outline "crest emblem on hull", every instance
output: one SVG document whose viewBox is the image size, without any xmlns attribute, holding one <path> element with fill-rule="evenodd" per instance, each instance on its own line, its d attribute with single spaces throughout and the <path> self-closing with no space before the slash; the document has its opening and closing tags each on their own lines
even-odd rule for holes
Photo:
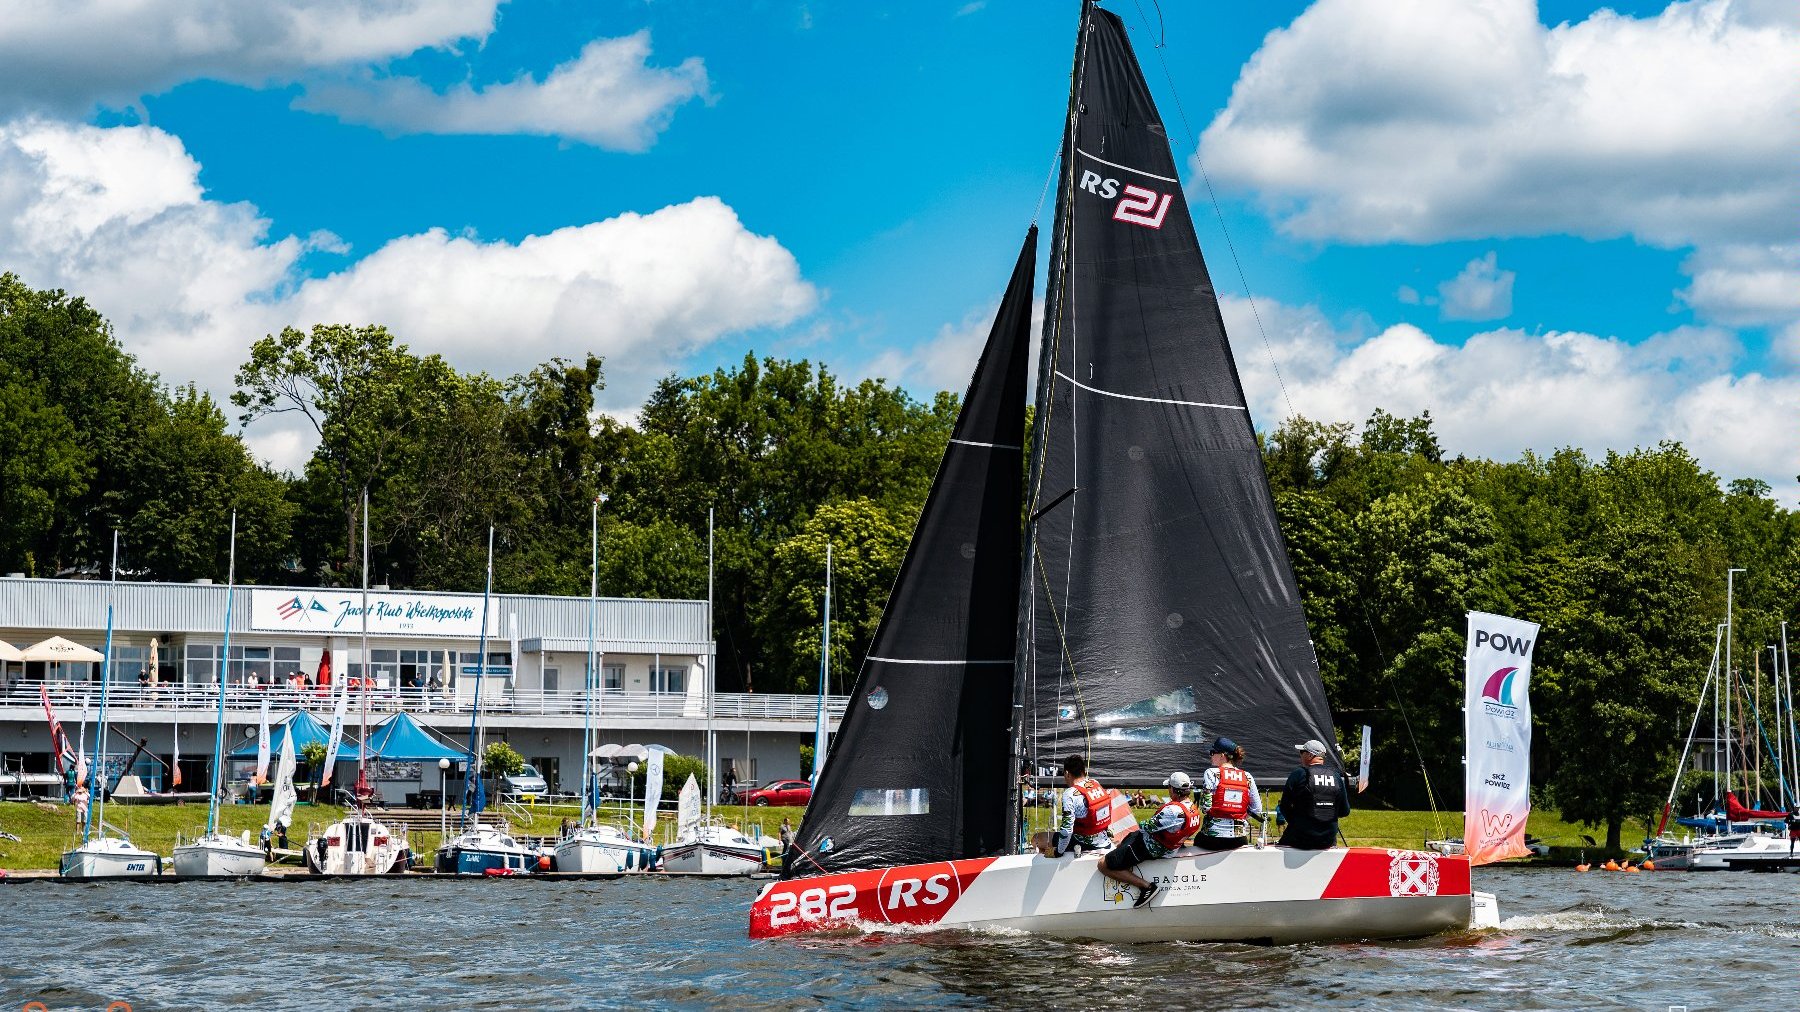
<svg viewBox="0 0 1800 1012">
<path fill-rule="evenodd" d="M 1438 856 L 1432 853 L 1401 850 L 1389 850 L 1389 888 L 1391 896 L 1437 896 L 1439 884 Z"/>
</svg>

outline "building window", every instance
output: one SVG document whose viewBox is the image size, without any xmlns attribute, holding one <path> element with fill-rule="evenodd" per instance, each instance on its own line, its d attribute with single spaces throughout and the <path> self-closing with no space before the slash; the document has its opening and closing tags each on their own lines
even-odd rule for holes
<svg viewBox="0 0 1800 1012">
<path fill-rule="evenodd" d="M 548 693 L 558 693 L 559 669 L 555 667 L 545 667 L 543 671 L 543 692 Z"/>
<path fill-rule="evenodd" d="M 683 666 L 663 666 L 661 667 L 652 667 L 650 674 L 650 688 L 652 692 L 677 693 L 685 693 L 687 668 Z"/>
<path fill-rule="evenodd" d="M 197 644 L 189 643 L 185 649 L 186 663 L 186 682 L 194 684 L 216 684 L 217 647 L 209 644 Z"/>
<path fill-rule="evenodd" d="M 625 669 L 623 665 L 604 665 L 602 671 L 602 677 L 603 690 L 607 692 L 619 692 L 623 690 L 624 683 Z"/>
</svg>

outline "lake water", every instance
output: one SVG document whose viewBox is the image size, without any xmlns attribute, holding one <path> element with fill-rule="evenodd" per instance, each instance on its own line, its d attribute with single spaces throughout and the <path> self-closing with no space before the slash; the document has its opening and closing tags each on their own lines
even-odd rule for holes
<svg viewBox="0 0 1800 1012">
<path fill-rule="evenodd" d="M 1800 875 L 1573 872 L 1569 870 L 1482 869 L 1476 887 L 1500 896 L 1503 929 L 1400 943 L 1285 946 L 1069 943 L 1016 935 L 867 936 L 752 942 L 745 937 L 747 911 L 758 882 L 652 879 L 588 882 L 368 880 L 71 885 L 25 881 L 0 888 L 8 913 L 0 967 L 0 1010 L 37 1000 L 49 1009 L 99 1009 L 123 1000 L 134 1009 L 556 1009 L 678 1007 L 729 1010 L 821 1005 L 861 1008 L 925 1007 L 1414 1008 L 1791 1008 L 1800 1006 Z"/>
</svg>

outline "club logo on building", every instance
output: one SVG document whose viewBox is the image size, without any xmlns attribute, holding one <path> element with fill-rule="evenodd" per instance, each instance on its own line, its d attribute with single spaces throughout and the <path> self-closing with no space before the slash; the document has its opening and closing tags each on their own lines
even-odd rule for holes
<svg viewBox="0 0 1800 1012">
<path fill-rule="evenodd" d="M 329 612 L 316 597 L 296 595 L 279 605 L 276 612 L 282 620 L 299 624 L 311 624 L 313 613 L 329 616 Z"/>
<path fill-rule="evenodd" d="M 1390 863 L 1389 872 L 1389 887 L 1391 896 L 1436 896 L 1439 888 L 1439 871 L 1437 854 L 1400 850 L 1389 850 Z"/>
<path fill-rule="evenodd" d="M 1517 666 L 1507 666 L 1494 671 L 1487 680 L 1481 692 L 1481 697 L 1487 712 L 1492 715 L 1511 717 L 1516 716 L 1517 707 L 1514 702 L 1514 686 L 1518 670 Z"/>
</svg>

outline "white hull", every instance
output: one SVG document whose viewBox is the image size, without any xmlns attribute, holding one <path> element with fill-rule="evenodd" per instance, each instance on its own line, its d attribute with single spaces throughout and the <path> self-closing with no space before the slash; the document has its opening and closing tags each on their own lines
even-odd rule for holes
<svg viewBox="0 0 1800 1012">
<path fill-rule="evenodd" d="M 161 873 L 162 858 L 155 853 L 135 847 L 126 840 L 102 837 L 94 839 L 63 855 L 60 869 L 63 877 L 71 879 L 135 878 L 153 878 Z"/>
<path fill-rule="evenodd" d="M 1407 938 L 1470 928 L 1474 914 L 1467 859 L 1430 853 L 1366 848 L 1307 851 L 1270 847 L 1215 853 L 1188 849 L 1138 866 L 1138 873 L 1162 886 L 1147 907 L 1134 907 L 1135 892 L 1099 875 L 1099 855 L 1055 859 L 1024 855 L 900 867 L 787 880 L 768 886 L 752 907 L 750 931 L 753 938 L 843 928 L 880 929 L 893 925 L 966 930 L 1015 930 L 1060 937 L 1123 942 L 1160 941 L 1240 941 L 1282 943 L 1344 939 Z M 1497 917 L 1490 898 L 1483 903 L 1484 923 Z"/>
<path fill-rule="evenodd" d="M 555 868 L 560 873 L 593 874 L 616 874 L 628 871 L 650 870 L 656 864 L 657 856 L 655 848 L 633 842 L 619 835 L 602 834 L 592 830 L 578 830 L 575 834 L 559 842 L 555 849 Z"/>
<path fill-rule="evenodd" d="M 750 849 L 690 841 L 663 848 L 663 870 L 711 876 L 747 876 L 763 870 L 766 854 L 760 849 Z"/>
<path fill-rule="evenodd" d="M 392 833 L 381 823 L 354 816 L 327 827 L 322 835 L 308 841 L 303 849 L 306 864 L 314 873 L 330 875 L 378 875 L 403 871 L 409 852 L 405 833 Z"/>
<path fill-rule="evenodd" d="M 1800 868 L 1800 841 L 1793 841 L 1781 836 L 1756 834 L 1747 836 L 1734 842 L 1696 847 L 1692 852 L 1690 870 L 1699 871 L 1728 870 L 1776 870 Z"/>
<path fill-rule="evenodd" d="M 263 852 L 235 837 L 215 835 L 191 843 L 174 847 L 172 861 L 176 876 L 184 878 L 217 877 L 233 878 L 260 875 L 266 868 L 266 859 Z"/>
</svg>

